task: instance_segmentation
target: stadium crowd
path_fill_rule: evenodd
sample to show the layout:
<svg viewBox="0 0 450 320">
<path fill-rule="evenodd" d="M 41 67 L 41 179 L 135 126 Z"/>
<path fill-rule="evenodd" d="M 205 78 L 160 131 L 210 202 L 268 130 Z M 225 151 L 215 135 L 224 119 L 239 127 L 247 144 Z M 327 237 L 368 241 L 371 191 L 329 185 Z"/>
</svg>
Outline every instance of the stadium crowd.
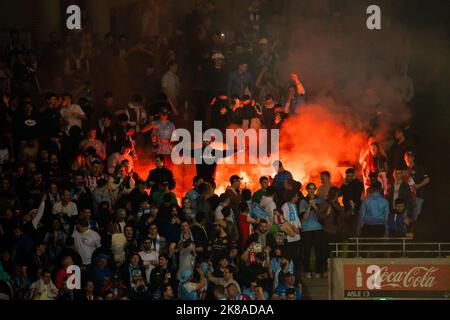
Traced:
<svg viewBox="0 0 450 320">
<path fill-rule="evenodd" d="M 183 125 L 192 118 L 203 120 L 210 127 L 223 130 L 232 125 L 244 128 L 278 128 L 305 103 L 306 91 L 298 75 L 293 73 L 286 83 L 279 79 L 278 68 L 286 50 L 280 37 L 288 31 L 276 10 L 264 1 L 255 0 L 243 13 L 240 24 L 232 39 L 215 25 L 221 16 L 212 1 L 199 1 L 184 23 L 156 36 L 141 38 L 132 45 L 125 35 L 108 34 L 98 40 L 88 28 L 80 32 L 68 32 L 62 41 L 53 33 L 49 42 L 42 44 L 41 54 L 25 46 L 18 31 L 12 31 L 0 63 L 0 131 L 0 277 L 11 298 L 19 300 L 69 300 L 180 299 L 255 300 L 276 299 L 297 300 L 302 298 L 302 279 L 327 277 L 328 244 L 359 235 L 366 237 L 411 237 L 423 202 L 423 189 L 430 181 L 424 169 L 415 163 L 414 142 L 401 128 L 394 132 L 394 143 L 386 154 L 375 138 L 370 137 L 357 166 L 347 169 L 344 184 L 333 186 L 328 171 L 321 172 L 321 184 L 308 183 L 304 187 L 279 160 L 274 164 L 277 174 L 273 177 L 261 177 L 259 190 L 253 193 L 242 187 L 242 178 L 232 175 L 225 193 L 215 195 L 214 166 L 199 166 L 191 188 L 179 201 L 173 191 L 178 181 L 170 169 L 171 136 L 176 125 Z M 140 150 L 149 150 L 156 166 L 144 178 L 133 170 Z M 67 268 L 72 265 L 81 266 L 81 291 L 68 288 L 66 281 L 71 274 Z M 116 107 L 121 95 L 128 97 L 124 107 Z"/>
</svg>

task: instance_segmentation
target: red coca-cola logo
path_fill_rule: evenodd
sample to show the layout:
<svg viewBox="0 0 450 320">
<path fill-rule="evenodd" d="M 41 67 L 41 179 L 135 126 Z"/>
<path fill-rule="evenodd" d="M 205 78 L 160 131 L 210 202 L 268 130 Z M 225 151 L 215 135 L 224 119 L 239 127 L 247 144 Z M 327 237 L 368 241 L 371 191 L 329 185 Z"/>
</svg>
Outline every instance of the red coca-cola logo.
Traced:
<svg viewBox="0 0 450 320">
<path fill-rule="evenodd" d="M 431 288 L 437 284 L 435 275 L 439 269 L 436 267 L 430 267 L 418 266 L 414 267 L 409 270 L 405 271 L 390 271 L 389 267 L 385 266 L 381 268 L 380 275 L 381 287 L 408 288 Z"/>
</svg>

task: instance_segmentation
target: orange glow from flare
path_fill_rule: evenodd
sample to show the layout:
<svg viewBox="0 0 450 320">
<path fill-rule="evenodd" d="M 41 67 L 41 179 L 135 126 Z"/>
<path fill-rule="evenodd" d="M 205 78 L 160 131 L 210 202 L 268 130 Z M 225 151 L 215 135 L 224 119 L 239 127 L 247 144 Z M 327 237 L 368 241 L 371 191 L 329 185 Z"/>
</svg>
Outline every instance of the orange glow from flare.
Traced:
<svg viewBox="0 0 450 320">
<path fill-rule="evenodd" d="M 331 172 L 331 182 L 338 186 L 342 183 L 345 170 L 349 167 L 357 164 L 360 150 L 366 140 L 365 133 L 346 128 L 345 124 L 340 121 L 338 117 L 320 105 L 308 105 L 301 108 L 299 114 L 286 120 L 280 132 L 280 158 L 285 169 L 289 170 L 297 181 L 301 182 L 304 186 L 311 181 L 320 186 L 320 171 L 327 171 Z M 229 183 L 229 176 L 236 174 L 243 178 L 242 188 L 248 188 L 254 192 L 259 188 L 259 177 L 264 176 L 274 176 L 276 172 L 272 166 L 250 165 L 232 165 L 221 164 L 217 165 L 216 180 L 217 185 L 216 194 L 224 192 Z M 169 166 L 173 172 L 177 183 L 175 192 L 180 201 L 186 191 L 192 187 L 192 179 L 195 175 L 195 166 L 191 165 Z M 142 178 L 146 178 L 149 170 L 154 167 L 153 162 L 148 161 L 138 161 L 135 165 L 135 170 Z"/>
</svg>

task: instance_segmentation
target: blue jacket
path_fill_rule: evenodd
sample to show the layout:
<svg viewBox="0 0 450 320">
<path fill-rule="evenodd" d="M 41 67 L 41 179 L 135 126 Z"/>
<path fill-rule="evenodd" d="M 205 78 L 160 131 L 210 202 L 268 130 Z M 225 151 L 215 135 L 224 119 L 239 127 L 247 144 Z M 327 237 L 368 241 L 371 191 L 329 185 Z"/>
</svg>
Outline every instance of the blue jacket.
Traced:
<svg viewBox="0 0 450 320">
<path fill-rule="evenodd" d="M 390 211 L 388 202 L 380 193 L 376 192 L 367 197 L 362 204 L 360 211 L 359 224 L 359 228 L 363 225 L 385 225 L 387 231 L 388 227 L 388 219 Z"/>
<path fill-rule="evenodd" d="M 388 227 L 389 225 L 389 236 L 392 237 L 403 237 L 406 235 L 407 231 L 407 227 L 404 222 L 404 218 L 402 214 L 391 213 L 389 216 Z"/>
</svg>

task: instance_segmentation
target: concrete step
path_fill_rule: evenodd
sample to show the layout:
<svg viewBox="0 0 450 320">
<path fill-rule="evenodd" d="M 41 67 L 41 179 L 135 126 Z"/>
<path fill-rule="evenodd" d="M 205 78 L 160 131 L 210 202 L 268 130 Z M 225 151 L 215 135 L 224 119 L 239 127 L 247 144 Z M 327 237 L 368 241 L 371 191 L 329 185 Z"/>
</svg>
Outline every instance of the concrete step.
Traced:
<svg viewBox="0 0 450 320">
<path fill-rule="evenodd" d="M 328 279 L 322 279 L 324 278 L 316 279 L 314 278 L 308 279 L 304 277 L 302 279 L 303 284 L 308 286 L 311 287 L 328 287 Z"/>
<path fill-rule="evenodd" d="M 306 300 L 328 300 L 328 279 L 313 279 L 315 278 L 309 279 L 304 278 L 302 279 L 303 285 L 303 298 Z"/>
</svg>

